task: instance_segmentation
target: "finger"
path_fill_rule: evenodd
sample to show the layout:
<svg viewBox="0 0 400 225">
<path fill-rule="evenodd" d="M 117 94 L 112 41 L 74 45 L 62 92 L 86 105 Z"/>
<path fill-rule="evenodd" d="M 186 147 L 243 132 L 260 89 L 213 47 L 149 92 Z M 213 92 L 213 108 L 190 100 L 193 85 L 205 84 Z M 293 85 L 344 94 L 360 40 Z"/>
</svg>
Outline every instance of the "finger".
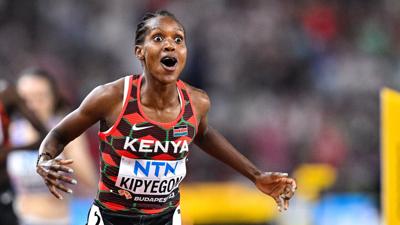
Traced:
<svg viewBox="0 0 400 225">
<path fill-rule="evenodd" d="M 66 187 L 61 183 L 58 183 L 52 180 L 48 180 L 50 179 L 46 180 L 53 186 L 58 189 L 64 191 L 64 192 L 72 194 L 73 192 L 72 190 Z"/>
<path fill-rule="evenodd" d="M 297 188 L 297 185 L 295 180 L 291 178 L 283 178 L 283 182 L 285 182 L 288 186 L 289 187 L 292 189 L 289 191 L 294 192 L 295 192 Z"/>
<path fill-rule="evenodd" d="M 77 184 L 77 181 L 74 179 L 70 177 L 62 175 L 56 172 L 52 171 L 48 171 L 46 178 L 46 179 L 50 180 L 54 180 L 55 183 L 57 181 L 55 180 L 59 180 L 72 184 Z"/>
<path fill-rule="evenodd" d="M 278 206 L 278 210 L 281 212 L 283 208 L 282 189 L 283 190 L 279 185 L 276 185 L 273 189 L 270 195 L 271 196 L 273 197 L 276 202 Z"/>
<path fill-rule="evenodd" d="M 38 167 L 42 168 L 42 170 L 47 171 L 49 170 L 51 166 L 54 162 L 52 161 L 42 161 L 44 162 L 39 162 Z"/>
<path fill-rule="evenodd" d="M 58 179 L 64 182 L 75 185 L 77 184 L 77 180 L 74 179 L 68 176 L 60 175 Z"/>
<path fill-rule="evenodd" d="M 295 181 L 291 178 L 285 177 L 281 177 L 280 176 L 279 181 L 284 183 L 287 184 L 293 184 L 294 182 L 292 181 Z"/>
<path fill-rule="evenodd" d="M 283 212 L 282 211 L 284 208 L 284 201 L 282 197 L 283 196 L 279 196 L 277 199 L 278 208 L 279 212 Z"/>
<path fill-rule="evenodd" d="M 285 197 L 287 196 L 290 199 L 294 194 L 294 192 L 292 192 L 292 188 L 291 184 L 287 184 L 284 180 L 279 179 L 279 181 L 277 181 L 275 185 L 272 189 L 272 193 L 277 196 L 283 195 L 281 196 Z M 287 178 L 283 178 L 281 179 L 285 179 Z"/>
<path fill-rule="evenodd" d="M 55 161 L 62 165 L 68 165 L 73 163 L 73 159 L 61 159 L 57 158 L 56 160 L 55 158 Z"/>
<path fill-rule="evenodd" d="M 271 194 L 269 194 L 275 197 L 279 197 L 279 195 L 283 193 L 284 187 L 282 186 L 283 185 L 277 184 L 272 187 Z"/>
<path fill-rule="evenodd" d="M 279 197 L 274 197 L 275 203 L 276 201 L 278 211 L 281 212 L 282 208 L 281 209 Z"/>
<path fill-rule="evenodd" d="M 294 195 L 294 193 L 293 189 L 291 185 L 289 185 L 285 187 L 284 194 L 285 198 L 291 199 Z"/>
<path fill-rule="evenodd" d="M 59 193 L 57 192 L 55 186 L 50 183 L 47 181 L 46 182 L 47 186 L 50 192 L 57 198 L 61 200 L 63 199 L 63 196 Z"/>
<path fill-rule="evenodd" d="M 294 179 L 290 178 L 283 178 L 279 181 L 282 182 L 283 182 L 290 186 L 292 190 L 290 191 L 295 192 L 297 188 L 297 186 L 296 181 Z"/>
<path fill-rule="evenodd" d="M 284 210 L 287 210 L 289 206 L 289 199 L 285 198 L 284 201 Z"/>
<path fill-rule="evenodd" d="M 47 174 L 46 178 L 49 179 L 55 180 L 59 179 L 61 175 L 56 172 L 50 170 L 50 171 L 47 172 Z"/>
<path fill-rule="evenodd" d="M 62 165 L 58 164 L 54 165 L 52 165 L 51 164 L 50 169 L 58 171 L 60 171 L 68 173 L 72 173 L 74 172 L 72 168 Z"/>
<path fill-rule="evenodd" d="M 292 185 L 291 183 L 292 187 L 292 192 L 295 192 L 297 189 L 297 184 L 295 180 L 293 178 L 292 180 Z"/>
<path fill-rule="evenodd" d="M 46 177 L 47 173 L 42 167 L 38 166 L 36 171 L 37 171 L 38 174 L 43 177 Z"/>
</svg>

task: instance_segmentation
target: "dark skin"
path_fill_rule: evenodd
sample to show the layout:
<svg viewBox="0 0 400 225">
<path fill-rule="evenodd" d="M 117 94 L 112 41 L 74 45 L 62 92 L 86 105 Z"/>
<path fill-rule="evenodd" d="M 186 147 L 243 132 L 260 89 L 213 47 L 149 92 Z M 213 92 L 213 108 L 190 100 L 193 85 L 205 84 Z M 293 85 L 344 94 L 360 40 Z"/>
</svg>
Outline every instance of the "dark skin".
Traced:
<svg viewBox="0 0 400 225">
<path fill-rule="evenodd" d="M 144 70 L 143 85 L 141 89 L 141 100 L 144 112 L 151 120 L 161 122 L 169 122 L 177 118 L 180 112 L 180 105 L 176 88 L 176 83 L 185 65 L 187 53 L 183 27 L 173 19 L 165 16 L 159 16 L 149 20 L 146 24 L 149 28 L 143 43 L 135 46 L 136 57 L 141 60 Z M 78 109 L 72 112 L 49 133 L 43 142 L 40 149 L 41 154 L 37 168 L 37 172 L 41 175 L 48 186 L 50 192 L 58 198 L 63 198 L 59 191 L 73 193 L 70 189 L 64 186 L 63 182 L 76 183 L 70 176 L 58 173 L 58 171 L 69 173 L 73 172 L 68 166 L 73 160 L 53 160 L 56 156 L 60 154 L 65 146 L 91 126 L 99 121 L 108 127 L 112 126 L 117 119 L 122 107 L 123 91 L 123 78 L 114 82 L 97 87 L 87 96 Z M 216 130 L 208 125 L 207 114 L 211 105 L 208 95 L 203 91 L 187 85 L 188 91 L 192 98 L 192 102 L 195 109 L 198 123 L 198 132 L 193 143 L 209 154 L 230 166 L 251 180 L 259 190 L 273 198 L 277 202 L 279 210 L 288 209 L 289 201 L 296 189 L 296 182 L 283 173 L 262 172 L 237 150 Z M 160 61 L 165 55 L 177 58 L 177 65 L 170 67 L 163 65 Z"/>
<path fill-rule="evenodd" d="M 22 150 L 31 149 L 37 149 L 39 146 L 41 141 L 46 135 L 48 131 L 45 127 L 35 115 L 29 110 L 24 101 L 19 95 L 16 90 L 14 86 L 10 85 L 4 81 L 0 80 L 0 101 L 3 105 L 8 115 L 12 115 L 13 113 L 18 111 L 21 115 L 27 119 L 38 132 L 40 136 L 37 142 L 31 144 L 20 146 L 0 146 L 0 163 L 2 167 L 5 162 L 7 155 L 10 151 Z M 0 171 L 0 183 L 4 182 L 4 180 L 8 177 L 5 169 Z"/>
</svg>

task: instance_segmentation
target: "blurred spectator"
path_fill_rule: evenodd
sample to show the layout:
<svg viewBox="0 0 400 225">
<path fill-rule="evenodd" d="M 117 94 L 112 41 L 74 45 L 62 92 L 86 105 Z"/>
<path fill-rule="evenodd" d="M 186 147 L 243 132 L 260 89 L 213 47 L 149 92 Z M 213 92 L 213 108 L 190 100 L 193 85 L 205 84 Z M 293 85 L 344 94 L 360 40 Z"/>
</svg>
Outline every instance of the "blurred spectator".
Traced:
<svg viewBox="0 0 400 225">
<path fill-rule="evenodd" d="M 32 113 L 24 103 L 23 99 L 19 95 L 14 85 L 10 84 L 4 80 L 0 79 L 0 221 L 5 224 L 13 225 L 17 225 L 18 221 L 13 208 L 14 194 L 7 171 L 7 157 L 10 151 L 15 151 L 29 147 L 33 147 L 38 148 L 41 141 L 47 133 L 47 131 L 43 124 Z M 33 142 L 29 145 L 13 145 L 12 146 L 9 133 L 10 117 L 16 113 L 19 113 L 31 123 L 33 128 L 38 132 L 38 139 Z"/>
<path fill-rule="evenodd" d="M 16 192 L 16 197 L 14 206 L 21 225 L 32 225 L 55 224 L 53 225 L 69 224 L 69 201 L 61 201 L 57 199 L 50 193 L 40 177 L 36 172 L 36 162 L 38 154 L 38 149 L 25 149 L 27 150 L 14 151 L 9 154 L 7 165 L 12 182 Z M 55 125 L 66 112 L 65 103 L 53 78 L 45 71 L 38 69 L 31 69 L 23 72 L 17 83 L 17 91 L 26 100 L 27 105 L 40 120 L 50 128 Z M 82 186 L 75 189 L 78 193 L 85 194 L 94 194 L 86 190 L 93 190 L 96 183 L 96 175 L 91 158 L 88 154 L 87 144 L 84 137 L 79 137 L 67 147 L 66 157 L 74 159 L 74 164 L 80 166 L 73 166 L 76 175 L 79 179 Z M 11 127 L 11 139 L 13 144 L 18 145 L 30 143 L 37 138 L 37 133 L 24 119 L 17 119 L 12 122 Z"/>
</svg>

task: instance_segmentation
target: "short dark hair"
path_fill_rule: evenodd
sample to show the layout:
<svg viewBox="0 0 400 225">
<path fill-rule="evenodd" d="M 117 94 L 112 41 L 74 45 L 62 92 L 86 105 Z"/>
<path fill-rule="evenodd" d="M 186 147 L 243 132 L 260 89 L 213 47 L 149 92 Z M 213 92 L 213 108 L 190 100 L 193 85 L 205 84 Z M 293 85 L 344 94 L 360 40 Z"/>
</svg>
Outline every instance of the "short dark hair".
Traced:
<svg viewBox="0 0 400 225">
<path fill-rule="evenodd" d="M 150 27 L 146 26 L 147 21 L 153 18 L 155 18 L 159 16 L 164 16 L 169 17 L 173 19 L 179 24 L 183 27 L 183 26 L 175 16 L 175 15 L 168 11 L 164 10 L 161 10 L 154 13 L 147 12 L 146 14 L 145 14 L 137 25 L 136 33 L 135 38 L 135 45 L 138 45 L 143 44 L 144 40 L 144 39 L 149 28 Z"/>
</svg>

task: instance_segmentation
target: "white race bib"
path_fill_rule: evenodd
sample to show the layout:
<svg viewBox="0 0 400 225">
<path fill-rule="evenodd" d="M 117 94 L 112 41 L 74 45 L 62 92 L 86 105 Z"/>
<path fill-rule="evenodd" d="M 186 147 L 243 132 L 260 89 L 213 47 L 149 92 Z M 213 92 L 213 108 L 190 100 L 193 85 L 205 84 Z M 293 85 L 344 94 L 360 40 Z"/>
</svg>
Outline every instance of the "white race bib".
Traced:
<svg viewBox="0 0 400 225">
<path fill-rule="evenodd" d="M 186 175 L 186 163 L 185 165 L 186 158 L 178 160 L 154 160 L 136 159 L 132 159 L 122 156 L 118 176 L 116 183 L 117 187 L 127 190 L 135 194 L 150 195 L 168 195 L 178 187 L 180 183 Z"/>
</svg>

